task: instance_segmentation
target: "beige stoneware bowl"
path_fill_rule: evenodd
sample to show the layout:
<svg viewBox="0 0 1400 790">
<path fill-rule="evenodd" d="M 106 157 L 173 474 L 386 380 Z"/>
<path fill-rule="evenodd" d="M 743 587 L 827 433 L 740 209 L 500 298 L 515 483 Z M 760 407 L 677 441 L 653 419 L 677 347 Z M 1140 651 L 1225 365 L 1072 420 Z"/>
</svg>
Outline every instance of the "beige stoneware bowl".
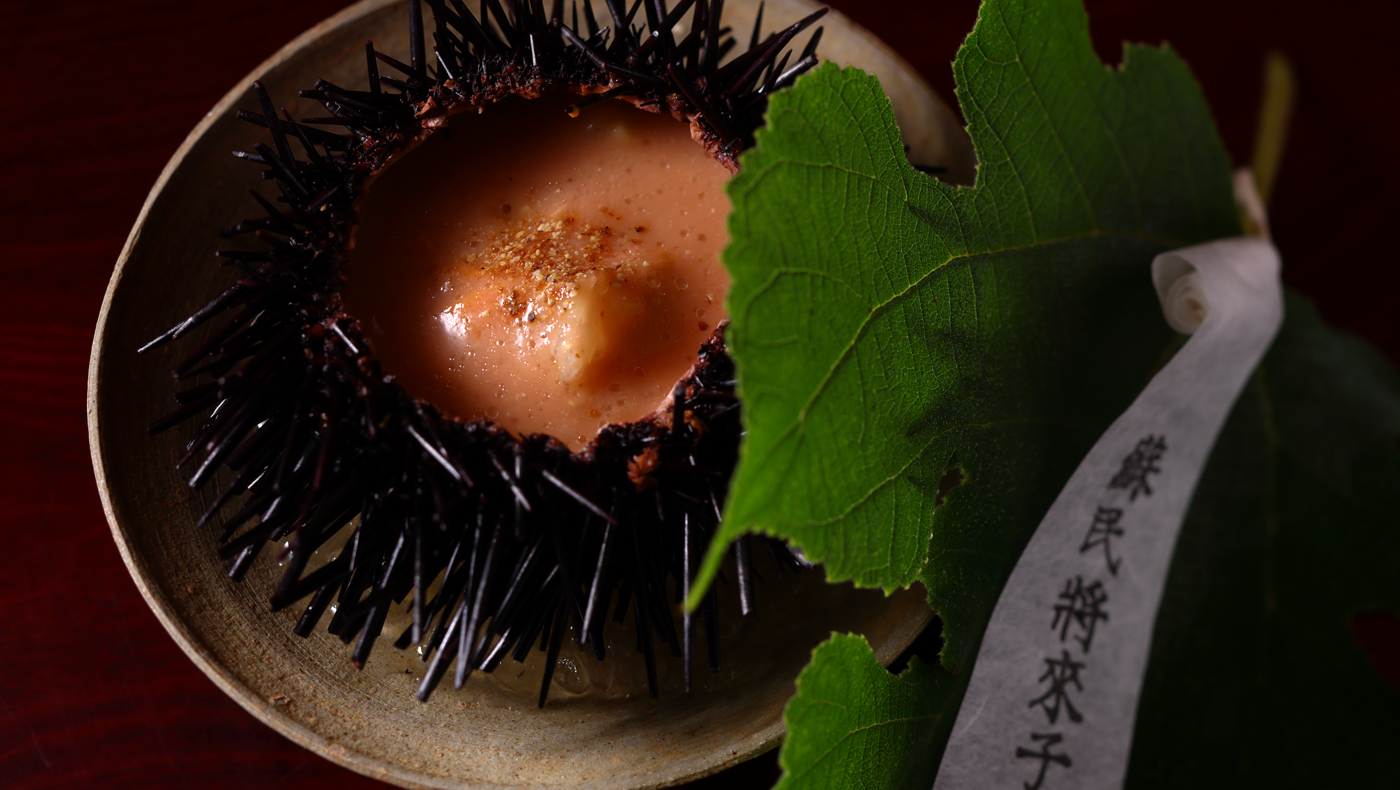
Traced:
<svg viewBox="0 0 1400 790">
<path fill-rule="evenodd" d="M 364 41 L 406 60 L 406 3 L 399 0 L 366 0 L 329 19 L 290 43 L 236 86 L 191 133 L 153 188 L 115 267 L 97 326 L 88 381 L 89 434 L 97 480 L 115 541 L 139 589 L 178 644 L 211 679 L 249 712 L 301 745 L 353 770 L 402 786 L 417 788 L 524 787 L 652 788 L 672 785 L 717 771 L 774 747 L 783 735 L 782 710 L 813 647 L 833 630 L 865 632 L 882 662 L 891 662 L 932 617 L 917 591 L 887 597 L 871 591 L 792 596 L 821 602 L 784 618 L 796 623 L 779 637 L 764 629 L 746 628 L 726 648 L 726 665 L 740 667 L 691 697 L 665 692 L 660 699 L 555 694 L 545 709 L 491 681 L 474 679 L 458 692 L 445 683 L 426 705 L 413 698 L 423 664 L 381 642 L 363 672 L 351 665 L 347 648 L 321 628 L 307 640 L 291 634 L 299 608 L 272 614 L 265 603 L 278 575 L 274 552 L 266 552 L 243 583 L 231 583 L 216 555 L 216 533 L 193 526 L 220 483 L 192 492 L 173 466 L 196 425 L 149 438 L 144 427 L 173 408 L 174 383 L 168 372 L 198 338 L 139 357 L 135 350 L 223 288 L 230 274 L 213 263 L 219 230 L 257 212 L 244 187 L 256 184 L 256 169 L 228 155 L 261 141 L 261 130 L 233 119 L 235 109 L 257 107 L 249 85 L 261 78 L 277 101 L 294 107 L 296 91 L 322 77 L 354 88 L 364 83 Z M 823 56 L 877 73 L 891 95 L 915 161 L 947 164 L 955 181 L 971 183 L 971 148 L 952 114 L 900 58 L 865 31 L 834 12 L 824 19 Z M 764 16 L 770 26 L 787 25 L 815 7 L 803 0 L 770 0 Z M 726 21 L 739 31 L 749 30 L 757 3 L 729 0 Z"/>
</svg>

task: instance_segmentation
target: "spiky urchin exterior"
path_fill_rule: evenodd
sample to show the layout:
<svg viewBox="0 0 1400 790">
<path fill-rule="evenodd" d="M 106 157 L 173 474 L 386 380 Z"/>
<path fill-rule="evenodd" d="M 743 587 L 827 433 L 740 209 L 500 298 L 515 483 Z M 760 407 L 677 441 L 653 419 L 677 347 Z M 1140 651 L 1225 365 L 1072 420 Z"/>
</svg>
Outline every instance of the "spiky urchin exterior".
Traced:
<svg viewBox="0 0 1400 790">
<path fill-rule="evenodd" d="M 685 657 L 685 686 L 689 691 L 695 628 L 688 615 L 677 625 L 671 611 L 717 526 L 741 434 L 733 368 L 718 327 L 664 409 L 639 422 L 608 426 L 578 454 L 545 434 L 518 438 L 487 421 L 466 422 L 445 416 L 386 377 L 342 299 L 347 252 L 364 188 L 394 155 L 445 126 L 449 116 L 511 97 L 570 91 L 585 97 L 571 112 L 604 98 L 619 98 L 690 123 L 692 136 L 731 171 L 762 118 L 768 95 L 813 65 L 820 27 L 791 67 L 787 45 L 822 12 L 760 42 L 761 11 L 747 52 L 719 65 L 735 43 L 720 23 L 723 1 L 685 0 L 668 11 L 665 0 L 605 1 L 614 27 L 600 28 L 588 0 L 571 6 L 573 24 L 564 24 L 562 0 L 546 16 L 541 0 L 483 0 L 479 17 L 457 0 L 431 3 L 433 54 L 429 58 L 420 3 L 410 0 L 410 64 L 366 48 L 369 89 L 361 92 L 321 81 L 300 96 L 320 101 L 331 116 L 295 121 L 254 82 L 262 111 L 238 116 L 269 129 L 271 142 L 234 155 L 261 164 L 280 191 L 275 203 L 253 193 L 268 215 L 229 228 L 224 235 L 255 233 L 266 249 L 217 253 L 244 273 L 225 291 L 141 351 L 179 338 L 219 314 L 232 316 L 174 370 L 178 379 L 210 378 L 177 394 L 178 410 L 151 426 L 154 433 L 211 410 L 180 463 L 197 462 L 189 484 L 197 488 L 222 464 L 235 475 L 199 522 L 204 525 L 237 499 L 243 505 L 222 523 L 222 554 L 239 580 L 268 542 L 289 541 L 286 569 L 269 603 L 278 610 L 311 597 L 294 631 L 306 637 L 335 601 L 329 631 L 350 642 L 358 665 L 367 660 L 391 606 L 411 595 L 412 626 L 397 639 L 396 648 L 420 642 L 429 665 L 417 695 L 424 701 L 452 665 L 459 687 L 472 670 L 491 671 L 508 653 L 521 657 L 538 640 L 549 649 L 539 701 L 543 706 L 567 622 L 603 658 L 603 623 L 632 612 L 652 696 L 658 696 L 654 641 Z M 310 553 L 359 516 L 352 538 L 333 560 L 308 573 Z M 739 595 L 745 614 L 754 605 L 748 539 L 735 544 Z M 717 608 L 712 590 L 701 611 L 710 666 L 718 670 Z M 760 539 L 779 569 L 805 570 L 805 563 L 780 542 Z M 689 12 L 689 34 L 677 42 L 671 30 Z M 637 30 L 639 7 L 651 36 Z M 379 75 L 380 62 L 400 76 Z"/>
</svg>

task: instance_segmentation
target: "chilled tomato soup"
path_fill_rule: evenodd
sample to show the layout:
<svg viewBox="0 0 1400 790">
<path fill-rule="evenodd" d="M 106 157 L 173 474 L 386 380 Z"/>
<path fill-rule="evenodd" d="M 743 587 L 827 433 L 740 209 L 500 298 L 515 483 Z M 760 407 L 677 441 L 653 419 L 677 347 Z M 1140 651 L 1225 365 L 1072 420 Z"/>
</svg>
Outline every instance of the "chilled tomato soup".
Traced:
<svg viewBox="0 0 1400 790">
<path fill-rule="evenodd" d="M 562 96 L 529 101 L 512 97 L 476 114 L 454 116 L 449 136 L 441 130 L 385 170 L 371 185 L 349 260 L 346 303 L 385 368 L 410 395 L 429 401 L 445 413 L 465 420 L 488 419 L 517 434 L 548 433 L 579 451 L 604 424 L 639 420 L 656 409 L 695 359 L 698 349 L 724 315 L 722 305 L 729 281 L 718 255 L 728 239 L 723 228 L 729 205 L 722 189 L 730 173 L 691 139 L 688 124 L 611 99 L 571 117 L 564 111 L 578 97 Z"/>
</svg>

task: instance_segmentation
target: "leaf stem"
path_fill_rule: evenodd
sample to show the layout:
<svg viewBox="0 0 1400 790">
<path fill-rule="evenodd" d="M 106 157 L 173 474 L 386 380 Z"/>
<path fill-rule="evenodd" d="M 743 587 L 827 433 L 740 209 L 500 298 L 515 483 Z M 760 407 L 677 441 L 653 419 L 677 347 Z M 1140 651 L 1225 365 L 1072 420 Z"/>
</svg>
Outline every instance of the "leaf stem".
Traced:
<svg viewBox="0 0 1400 790">
<path fill-rule="evenodd" d="M 1296 94 L 1296 77 L 1290 60 L 1279 50 L 1270 50 L 1265 54 L 1263 92 L 1257 126 L 1252 165 L 1258 191 L 1265 204 L 1269 202 L 1284 152 Z"/>
</svg>

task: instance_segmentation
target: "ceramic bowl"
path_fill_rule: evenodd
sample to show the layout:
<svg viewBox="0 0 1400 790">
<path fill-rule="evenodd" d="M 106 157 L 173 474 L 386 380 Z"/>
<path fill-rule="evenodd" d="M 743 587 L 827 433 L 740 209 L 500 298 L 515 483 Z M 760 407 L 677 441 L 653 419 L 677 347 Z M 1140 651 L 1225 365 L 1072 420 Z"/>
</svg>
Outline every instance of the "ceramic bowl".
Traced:
<svg viewBox="0 0 1400 790">
<path fill-rule="evenodd" d="M 235 87 L 191 133 L 159 177 L 119 258 L 102 308 L 90 363 L 88 409 L 91 448 L 98 484 L 115 541 L 142 595 L 179 645 L 214 682 L 249 712 L 305 747 L 353 770 L 408 788 L 528 787 L 646 788 L 668 786 L 714 772 L 773 747 L 783 735 L 782 710 L 813 647 L 833 630 L 866 633 L 881 661 L 891 662 L 932 617 L 917 591 L 887 597 L 872 591 L 772 592 L 791 599 L 800 615 L 784 612 L 785 630 L 745 625 L 726 648 L 728 671 L 687 697 L 668 688 L 657 702 L 642 694 L 554 694 L 545 709 L 493 679 L 474 679 L 459 691 L 444 684 L 425 705 L 413 697 L 423 664 L 383 643 L 362 671 L 352 666 L 347 648 L 321 628 L 306 640 L 291 634 L 298 608 L 273 614 L 266 604 L 278 574 L 275 552 L 266 552 L 242 583 L 232 583 L 216 553 L 216 531 L 193 526 L 220 485 L 191 490 L 174 466 L 196 424 L 149 437 L 145 427 L 173 408 L 171 368 L 197 338 L 139 356 L 135 350 L 221 290 L 230 275 L 214 263 L 219 229 L 258 214 L 244 186 L 256 183 L 257 169 L 228 155 L 261 141 L 261 130 L 234 119 L 235 109 L 257 107 L 249 85 L 258 78 L 285 103 L 320 77 L 353 87 L 363 84 L 363 42 L 407 60 L 406 1 L 366 0 L 299 36 Z M 971 182 L 972 152 L 953 115 L 903 61 L 865 31 L 834 13 L 824 19 L 823 56 L 877 73 L 888 90 L 917 161 L 947 163 L 955 180 Z M 814 8 L 802 0 L 769 0 L 765 14 L 768 26 L 787 25 Z M 737 30 L 749 30 L 757 3 L 729 0 L 726 20 Z"/>
</svg>

